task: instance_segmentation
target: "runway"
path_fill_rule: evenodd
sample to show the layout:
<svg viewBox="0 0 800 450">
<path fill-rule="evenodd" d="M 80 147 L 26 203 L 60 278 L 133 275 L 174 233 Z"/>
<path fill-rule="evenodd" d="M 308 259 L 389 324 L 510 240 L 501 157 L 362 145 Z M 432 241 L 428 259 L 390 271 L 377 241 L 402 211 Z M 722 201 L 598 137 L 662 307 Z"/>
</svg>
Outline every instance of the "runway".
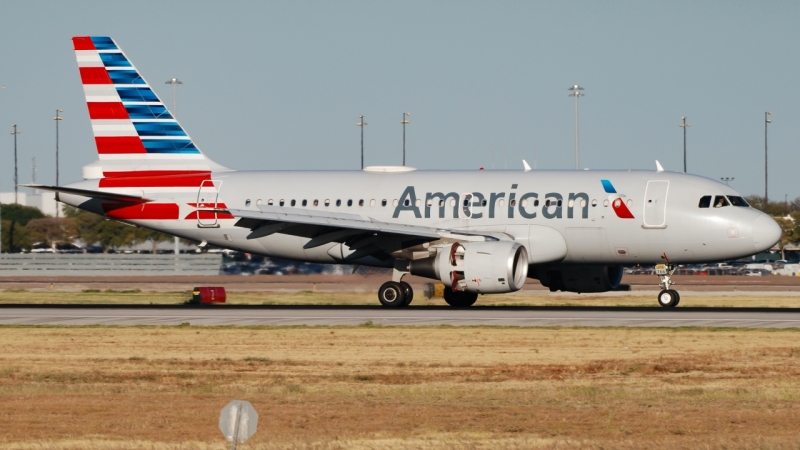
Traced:
<svg viewBox="0 0 800 450">
<path fill-rule="evenodd" d="M 569 307 L 558 308 L 538 307 L 475 307 L 464 309 L 444 307 L 411 307 L 400 309 L 389 309 L 378 307 L 326 306 L 160 306 L 138 305 L 125 306 L 41 305 L 2 305 L 0 309 L 0 325 L 175 325 L 186 324 L 202 326 L 225 325 L 249 326 L 340 325 L 426 326 L 439 325 L 464 326 L 523 326 L 656 327 L 718 327 L 785 328 L 800 327 L 800 309 L 776 308 L 674 308 Z"/>
</svg>

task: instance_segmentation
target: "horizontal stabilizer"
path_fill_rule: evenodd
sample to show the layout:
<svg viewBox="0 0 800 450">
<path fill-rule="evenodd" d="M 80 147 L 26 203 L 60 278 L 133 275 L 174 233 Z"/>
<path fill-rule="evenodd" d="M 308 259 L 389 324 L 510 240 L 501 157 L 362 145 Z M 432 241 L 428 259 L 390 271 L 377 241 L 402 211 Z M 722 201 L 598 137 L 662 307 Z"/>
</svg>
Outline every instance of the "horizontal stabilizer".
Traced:
<svg viewBox="0 0 800 450">
<path fill-rule="evenodd" d="M 142 191 L 138 195 L 132 191 L 123 193 L 110 191 L 98 191 L 65 187 L 57 186 L 51 186 L 35 184 L 20 184 L 19 186 L 32 188 L 34 189 L 51 191 L 55 192 L 75 195 L 92 198 L 132 203 L 146 203 L 153 200 L 145 198 Z"/>
</svg>

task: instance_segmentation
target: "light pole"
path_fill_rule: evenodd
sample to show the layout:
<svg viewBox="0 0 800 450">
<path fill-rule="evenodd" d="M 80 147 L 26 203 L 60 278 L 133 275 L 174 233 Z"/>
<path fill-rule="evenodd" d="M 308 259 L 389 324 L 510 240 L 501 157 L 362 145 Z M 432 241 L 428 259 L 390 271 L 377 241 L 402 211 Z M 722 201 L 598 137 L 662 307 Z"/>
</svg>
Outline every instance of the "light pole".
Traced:
<svg viewBox="0 0 800 450">
<path fill-rule="evenodd" d="M 0 212 L 0 254 L 2 254 L 2 216 Z M 7 86 L 3 85 L 0 85 L 0 89 L 3 89 Z M 1 206 L 2 204 L 0 202 L 0 209 L 1 211 Z"/>
<path fill-rule="evenodd" d="M 17 125 L 12 123 L 13 131 L 9 133 L 14 136 L 14 182 L 15 200 L 15 204 L 18 204 L 18 166 L 17 161 L 18 163 L 17 156 L 17 135 L 22 133 L 17 130 Z"/>
<path fill-rule="evenodd" d="M 172 78 L 164 84 L 171 84 L 173 92 L 173 103 L 172 114 L 173 118 L 177 121 L 177 93 L 176 89 L 178 84 L 184 84 L 176 78 Z M 179 237 L 175 236 L 174 239 L 174 254 L 179 255 L 180 251 L 179 246 L 180 244 Z"/>
<path fill-rule="evenodd" d="M 578 103 L 579 97 L 583 96 L 585 95 L 579 91 L 585 90 L 583 88 L 576 84 L 567 90 L 573 91 L 569 96 L 575 98 L 574 104 L 575 114 L 575 170 L 579 169 L 579 112 Z"/>
<path fill-rule="evenodd" d="M 764 205 L 765 211 L 768 207 L 768 148 L 767 144 L 768 128 L 768 124 L 772 123 L 771 119 L 767 118 L 772 114 L 768 110 L 765 114 L 765 198 Z"/>
<path fill-rule="evenodd" d="M 721 177 L 720 180 L 725 182 L 727 186 L 728 184 L 729 186 L 729 182 L 734 180 L 736 178 L 732 177 Z"/>
<path fill-rule="evenodd" d="M 686 133 L 686 129 L 692 125 L 686 123 L 686 117 L 682 115 L 682 122 L 679 127 L 683 128 L 683 163 L 684 173 L 688 172 L 687 171 L 687 166 Z"/>
<path fill-rule="evenodd" d="M 360 120 L 356 125 L 361 128 L 361 168 L 363 171 L 364 165 L 364 126 L 366 126 L 369 124 L 367 122 L 363 120 L 364 116 L 363 115 L 359 115 Z"/>
<path fill-rule="evenodd" d="M 173 105 L 172 112 L 173 118 L 177 119 L 177 94 L 176 89 L 178 84 L 184 84 L 176 78 L 172 78 L 164 84 L 171 84 L 173 92 Z"/>
<path fill-rule="evenodd" d="M 56 127 L 56 173 L 56 186 L 59 186 L 59 122 L 63 120 L 63 117 L 59 115 L 64 109 L 56 109 L 56 115 L 54 119 Z M 60 209 L 58 204 L 56 201 L 56 218 L 58 218 Z"/>
<path fill-rule="evenodd" d="M 403 164 L 401 165 L 405 166 L 406 160 L 405 144 L 406 142 L 406 135 L 405 131 L 406 125 L 410 123 L 410 120 L 409 120 L 405 118 L 410 116 L 410 112 L 404 112 L 402 118 L 401 123 L 403 127 Z"/>
</svg>

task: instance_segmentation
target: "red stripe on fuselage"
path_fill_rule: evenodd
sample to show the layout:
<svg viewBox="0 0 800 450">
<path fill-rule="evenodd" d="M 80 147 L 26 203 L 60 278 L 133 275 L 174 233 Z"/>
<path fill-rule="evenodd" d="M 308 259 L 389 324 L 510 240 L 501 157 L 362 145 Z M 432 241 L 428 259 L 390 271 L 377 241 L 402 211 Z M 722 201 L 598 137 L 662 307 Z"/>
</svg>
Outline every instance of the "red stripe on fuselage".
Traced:
<svg viewBox="0 0 800 450">
<path fill-rule="evenodd" d="M 122 136 L 118 137 L 95 137 L 97 148 L 99 154 L 143 154 L 147 152 L 139 137 L 133 136 Z"/>
<path fill-rule="evenodd" d="M 99 187 L 104 188 L 119 187 L 192 187 L 199 188 L 202 182 L 211 179 L 211 171 L 132 171 L 130 172 L 104 172 L 105 178 L 100 179 Z"/>
<path fill-rule="evenodd" d="M 108 74 L 108 73 L 104 67 L 81 67 L 79 68 L 82 84 L 86 85 L 101 84 L 112 84 L 112 82 Z"/>
<path fill-rule="evenodd" d="M 179 220 L 179 206 L 174 203 L 145 203 L 132 205 L 128 203 L 103 203 L 102 208 L 107 216 L 114 219 L 127 220 Z"/>
<path fill-rule="evenodd" d="M 124 106 L 121 102 L 87 102 L 87 106 L 89 111 L 90 119 L 129 119 L 129 116 Z"/>
<path fill-rule="evenodd" d="M 72 38 L 74 50 L 96 50 L 94 44 L 89 36 L 77 36 Z"/>
<path fill-rule="evenodd" d="M 227 212 L 198 211 L 194 211 L 187 215 L 184 220 L 198 220 L 198 214 L 200 219 L 208 220 L 219 219 L 236 219 L 233 215 Z"/>
</svg>

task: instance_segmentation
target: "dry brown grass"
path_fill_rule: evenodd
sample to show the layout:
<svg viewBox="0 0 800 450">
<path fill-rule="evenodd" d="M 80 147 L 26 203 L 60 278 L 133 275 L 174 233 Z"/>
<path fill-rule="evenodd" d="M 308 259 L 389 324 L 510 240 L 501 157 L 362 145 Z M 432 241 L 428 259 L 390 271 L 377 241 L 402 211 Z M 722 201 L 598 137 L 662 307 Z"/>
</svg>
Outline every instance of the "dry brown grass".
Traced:
<svg viewBox="0 0 800 450">
<path fill-rule="evenodd" d="M 28 304 L 180 304 L 191 298 L 191 292 L 153 292 L 134 290 L 86 290 L 82 292 L 60 292 L 17 290 L 0 290 L 0 304 L 22 303 Z M 658 307 L 654 291 L 641 291 L 594 294 L 553 293 L 542 291 L 522 291 L 510 294 L 480 296 L 476 305 L 489 306 L 632 306 Z M 302 291 L 298 292 L 228 292 L 228 304 L 307 305 L 378 305 L 377 295 L 372 292 L 327 292 Z M 724 292 L 683 291 L 680 306 L 711 307 L 800 307 L 800 295 L 796 292 L 733 292 Z M 415 294 L 413 306 L 447 306 L 443 299 L 426 300 L 420 292 Z"/>
<path fill-rule="evenodd" d="M 800 331 L 794 330 L 499 328 L 408 327 L 363 327 L 0 327 L 0 448 L 72 449 L 85 448 L 141 449 L 226 448 L 216 425 L 219 409 L 232 398 L 249 399 L 260 413 L 259 432 L 244 448 L 372 449 L 409 448 L 797 448 L 800 437 Z"/>
</svg>

